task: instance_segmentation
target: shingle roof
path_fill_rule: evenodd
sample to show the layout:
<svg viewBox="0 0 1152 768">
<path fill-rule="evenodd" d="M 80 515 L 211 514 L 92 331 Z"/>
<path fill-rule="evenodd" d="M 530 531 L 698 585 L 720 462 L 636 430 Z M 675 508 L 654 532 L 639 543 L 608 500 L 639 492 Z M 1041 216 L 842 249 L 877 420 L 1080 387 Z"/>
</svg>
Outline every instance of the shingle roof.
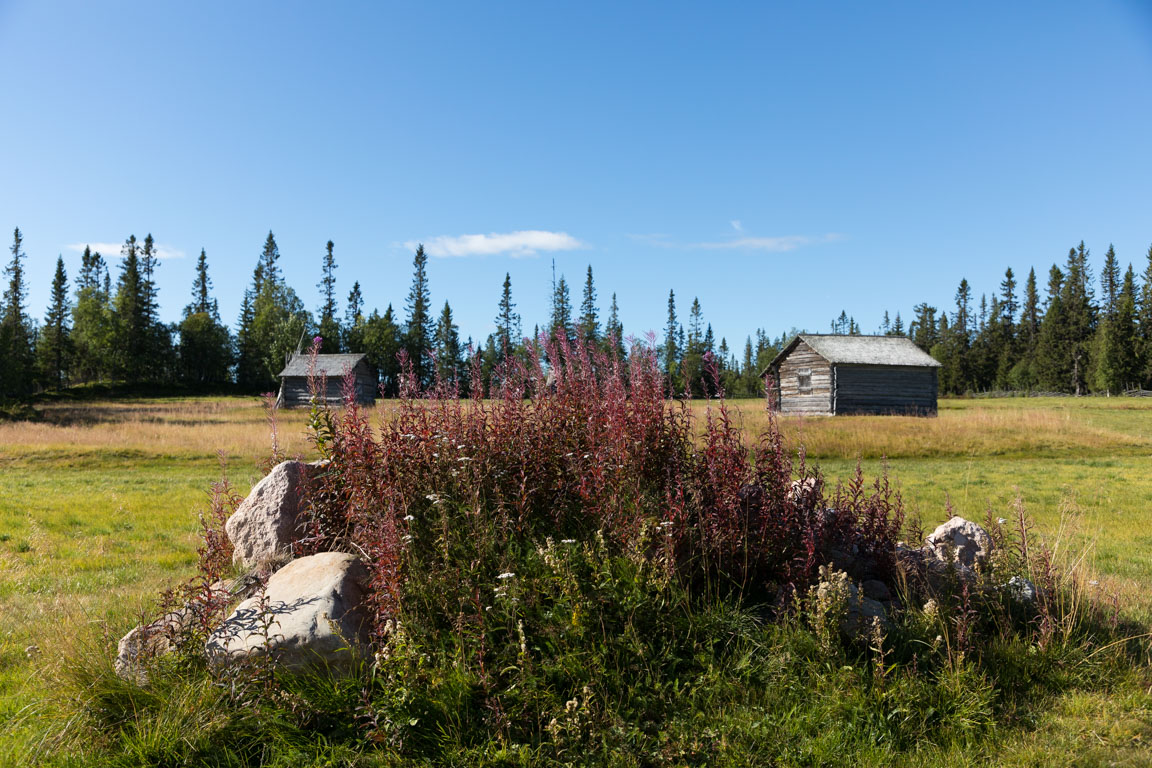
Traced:
<svg viewBox="0 0 1152 768">
<path fill-rule="evenodd" d="M 834 364 L 881 365 L 927 367 L 941 367 L 940 363 L 918 347 L 907 337 L 891 336 L 834 335 L 802 334 L 797 336 L 773 359 L 768 368 L 776 366 L 793 350 L 799 341 L 804 341 L 819 355 Z"/>
<path fill-rule="evenodd" d="M 359 363 L 366 358 L 366 354 L 361 353 L 357 354 L 320 354 L 316 356 L 315 375 L 325 375 L 330 378 L 343 376 L 346 369 L 352 369 Z M 310 354 L 294 353 L 287 365 L 278 375 L 279 377 L 290 376 L 309 376 Z"/>
</svg>

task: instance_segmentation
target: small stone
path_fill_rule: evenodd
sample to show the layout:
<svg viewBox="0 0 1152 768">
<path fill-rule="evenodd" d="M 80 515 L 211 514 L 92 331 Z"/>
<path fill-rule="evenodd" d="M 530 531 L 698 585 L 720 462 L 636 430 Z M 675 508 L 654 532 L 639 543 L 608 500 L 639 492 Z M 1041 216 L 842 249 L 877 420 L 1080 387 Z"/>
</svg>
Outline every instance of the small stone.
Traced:
<svg viewBox="0 0 1152 768">
<path fill-rule="evenodd" d="M 1034 604 L 1037 596 L 1037 591 L 1035 585 L 1029 580 L 1021 576 L 1013 576 L 1003 587 L 1007 594 L 1018 602 L 1028 605 Z"/>
<path fill-rule="evenodd" d="M 891 600 L 892 596 L 890 590 L 886 584 L 876 579 L 871 579 L 864 581 L 861 585 L 861 589 L 866 597 L 882 602 Z"/>
</svg>

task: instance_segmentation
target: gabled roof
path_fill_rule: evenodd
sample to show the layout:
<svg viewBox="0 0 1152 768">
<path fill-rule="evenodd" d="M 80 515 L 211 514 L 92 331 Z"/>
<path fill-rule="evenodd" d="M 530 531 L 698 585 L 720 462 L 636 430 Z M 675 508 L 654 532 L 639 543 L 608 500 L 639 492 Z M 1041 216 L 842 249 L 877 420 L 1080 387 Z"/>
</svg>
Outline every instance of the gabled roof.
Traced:
<svg viewBox="0 0 1152 768">
<path fill-rule="evenodd" d="M 895 336 L 831 335 L 811 334 L 800 334 L 793 338 L 771 362 L 762 374 L 779 365 L 795 348 L 800 341 L 805 342 L 819 355 L 832 364 L 877 365 L 923 367 L 941 367 L 940 363 L 918 347 L 907 337 Z"/>
<path fill-rule="evenodd" d="M 316 376 L 325 375 L 330 378 L 342 377 L 346 369 L 353 368 L 362 361 L 366 359 L 366 354 L 359 353 L 357 354 L 320 354 L 316 355 L 315 370 Z M 309 376 L 310 355 L 305 353 L 294 353 L 287 365 L 278 375 L 279 377 L 290 376 Z"/>
</svg>

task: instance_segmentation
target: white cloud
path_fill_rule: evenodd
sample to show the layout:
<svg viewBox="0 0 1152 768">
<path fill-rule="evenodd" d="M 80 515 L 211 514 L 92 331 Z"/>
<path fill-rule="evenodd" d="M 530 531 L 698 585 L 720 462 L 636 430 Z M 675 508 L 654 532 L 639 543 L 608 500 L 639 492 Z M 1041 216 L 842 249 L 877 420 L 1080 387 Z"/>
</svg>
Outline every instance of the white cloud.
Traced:
<svg viewBox="0 0 1152 768">
<path fill-rule="evenodd" d="M 80 243 L 69 244 L 64 247 L 71 251 L 82 252 L 87 248 L 102 255 L 108 260 L 119 256 L 124 243 L 94 242 Z M 185 258 L 185 252 L 172 246 L 158 243 L 153 246 L 157 257 L 161 260 L 180 259 Z"/>
<path fill-rule="evenodd" d="M 742 224 L 740 220 L 732 220 L 730 223 L 733 229 L 738 232 L 744 232 Z"/>
<path fill-rule="evenodd" d="M 506 233 L 472 234 L 453 236 L 438 236 L 424 243 L 425 251 L 429 256 L 445 258 L 493 255 L 506 253 L 515 258 L 536 256 L 539 252 L 567 251 L 586 248 L 586 244 L 566 233 L 535 230 L 526 230 Z M 407 249 L 415 249 L 419 241 L 408 241 L 403 244 Z"/>
</svg>

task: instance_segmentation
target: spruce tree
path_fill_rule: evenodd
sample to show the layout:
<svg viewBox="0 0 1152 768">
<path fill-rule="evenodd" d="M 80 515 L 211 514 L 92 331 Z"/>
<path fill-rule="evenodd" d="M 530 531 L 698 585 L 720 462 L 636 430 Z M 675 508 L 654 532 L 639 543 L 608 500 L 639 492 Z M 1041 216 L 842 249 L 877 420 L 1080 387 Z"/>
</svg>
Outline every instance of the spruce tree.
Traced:
<svg viewBox="0 0 1152 768">
<path fill-rule="evenodd" d="M 322 263 L 322 279 L 317 285 L 321 292 L 322 300 L 318 332 L 322 339 L 321 353 L 339 353 L 342 349 L 340 324 L 337 315 L 337 303 L 334 272 L 337 267 L 334 258 L 334 241 L 328 240 L 326 246 L 325 254 Z"/>
<path fill-rule="evenodd" d="M 1146 253 L 1146 266 L 1142 276 L 1142 283 L 1139 293 L 1139 299 L 1137 303 L 1138 314 L 1139 354 L 1144 363 L 1142 371 L 1142 382 L 1148 387 L 1152 387 L 1152 245 Z"/>
<path fill-rule="evenodd" d="M 624 330 L 620 320 L 616 294 L 613 292 L 610 308 L 609 317 L 605 324 L 604 345 L 606 353 L 619 360 L 623 360 L 627 356 L 623 341 Z"/>
<path fill-rule="evenodd" d="M 558 280 L 554 280 L 551 304 L 551 313 L 549 331 L 549 336 L 554 340 L 559 338 L 562 334 L 571 341 L 574 335 L 574 329 L 572 323 L 572 309 L 569 294 L 569 290 L 564 275 L 561 275 Z"/>
<path fill-rule="evenodd" d="M 600 333 L 598 314 L 596 303 L 596 292 L 594 284 L 592 266 L 588 265 L 581 306 L 581 313 L 577 329 L 579 333 L 587 343 L 592 344 L 596 343 Z"/>
<path fill-rule="evenodd" d="M 1113 318 L 1117 310 L 1117 304 L 1121 287 L 1121 279 L 1120 270 L 1113 245 L 1110 244 L 1106 253 L 1104 266 L 1100 276 L 1102 293 L 1101 300 L 1101 309 L 1105 318 Z"/>
<path fill-rule="evenodd" d="M 0 366 L 0 399 L 25 395 L 32 390 L 34 370 L 33 328 L 25 308 L 27 292 L 22 261 L 26 256 L 22 248 L 23 234 L 16 227 L 10 252 L 13 257 L 3 272 L 9 283 L 0 302 L 0 359 L 4 364 Z"/>
<path fill-rule="evenodd" d="M 122 247 L 122 260 L 113 303 L 114 313 L 114 331 L 116 363 L 115 372 L 118 377 L 129 383 L 143 382 L 151 364 L 147 357 L 150 351 L 148 294 L 145 288 L 140 256 L 140 246 L 134 235 L 130 235 Z"/>
<path fill-rule="evenodd" d="M 1119 394 L 1136 382 L 1140 374 L 1140 362 L 1136 353 L 1137 332 L 1135 298 L 1135 278 L 1131 267 L 1129 267 L 1120 288 L 1116 293 L 1113 312 L 1102 320 L 1100 327 L 1095 376 L 1095 388 L 1108 394 Z"/>
<path fill-rule="evenodd" d="M 432 368 L 427 356 L 432 350 L 434 331 L 434 326 L 430 311 L 430 293 L 426 270 L 427 260 L 422 243 L 419 244 L 414 255 L 413 266 L 413 278 L 406 304 L 407 322 L 405 333 L 405 347 L 416 382 L 424 388 L 432 382 Z"/>
<path fill-rule="evenodd" d="M 238 384 L 248 391 L 268 391 L 278 386 L 278 374 L 294 351 L 298 349 L 313 327 L 312 318 L 293 289 L 285 283 L 277 264 L 280 255 L 273 233 L 269 232 L 253 275 L 253 284 L 245 297 L 246 301 L 237 335 L 239 356 L 237 368 Z"/>
<path fill-rule="evenodd" d="M 359 302 L 359 285 L 355 285 L 356 297 L 350 297 L 348 321 L 361 340 L 358 350 L 367 354 L 369 361 L 379 374 L 381 392 L 384 397 L 395 397 L 399 391 L 401 369 L 398 354 L 402 345 L 402 335 L 390 303 L 382 317 L 375 309 L 368 318 L 364 319 L 360 310 L 353 310 L 353 299 Z"/>
<path fill-rule="evenodd" d="M 210 295 L 211 286 L 205 250 L 201 250 L 192 289 L 192 300 L 185 308 L 183 318 L 178 326 L 179 342 L 177 349 L 180 381 L 191 388 L 217 387 L 227 382 L 233 358 L 232 338 L 229 329 L 221 323 L 216 300 Z M 252 308 L 248 304 L 246 312 Z"/>
<path fill-rule="evenodd" d="M 57 391 L 61 390 L 68 377 L 71 360 L 71 343 L 69 322 L 71 307 L 68 292 L 67 277 L 62 256 L 58 256 L 51 292 L 51 302 L 47 310 L 44 323 L 41 327 L 39 340 L 37 346 L 41 374 Z"/>
<path fill-rule="evenodd" d="M 99 381 L 110 375 L 110 364 L 112 357 L 112 332 L 113 324 L 108 287 L 109 275 L 106 263 L 100 253 L 86 247 L 82 257 L 82 265 L 77 281 L 76 298 L 72 314 L 73 378 L 82 381 Z"/>
<path fill-rule="evenodd" d="M 435 333 L 436 367 L 437 375 L 440 381 L 446 384 L 458 382 L 463 365 L 458 328 L 454 322 L 449 302 L 446 301 L 437 323 Z"/>
<path fill-rule="evenodd" d="M 668 312 L 663 345 L 662 360 L 664 373 L 671 391 L 677 391 L 678 375 L 682 345 L 678 342 L 678 332 L 679 324 L 677 316 L 674 290 L 670 290 L 668 301 Z"/>
<path fill-rule="evenodd" d="M 514 310 L 516 306 L 512 299 L 510 273 L 506 272 L 503 284 L 501 297 L 498 307 L 498 314 L 495 321 L 497 330 L 495 344 L 498 353 L 502 360 L 504 355 L 511 354 L 521 342 L 521 318 Z"/>
</svg>

